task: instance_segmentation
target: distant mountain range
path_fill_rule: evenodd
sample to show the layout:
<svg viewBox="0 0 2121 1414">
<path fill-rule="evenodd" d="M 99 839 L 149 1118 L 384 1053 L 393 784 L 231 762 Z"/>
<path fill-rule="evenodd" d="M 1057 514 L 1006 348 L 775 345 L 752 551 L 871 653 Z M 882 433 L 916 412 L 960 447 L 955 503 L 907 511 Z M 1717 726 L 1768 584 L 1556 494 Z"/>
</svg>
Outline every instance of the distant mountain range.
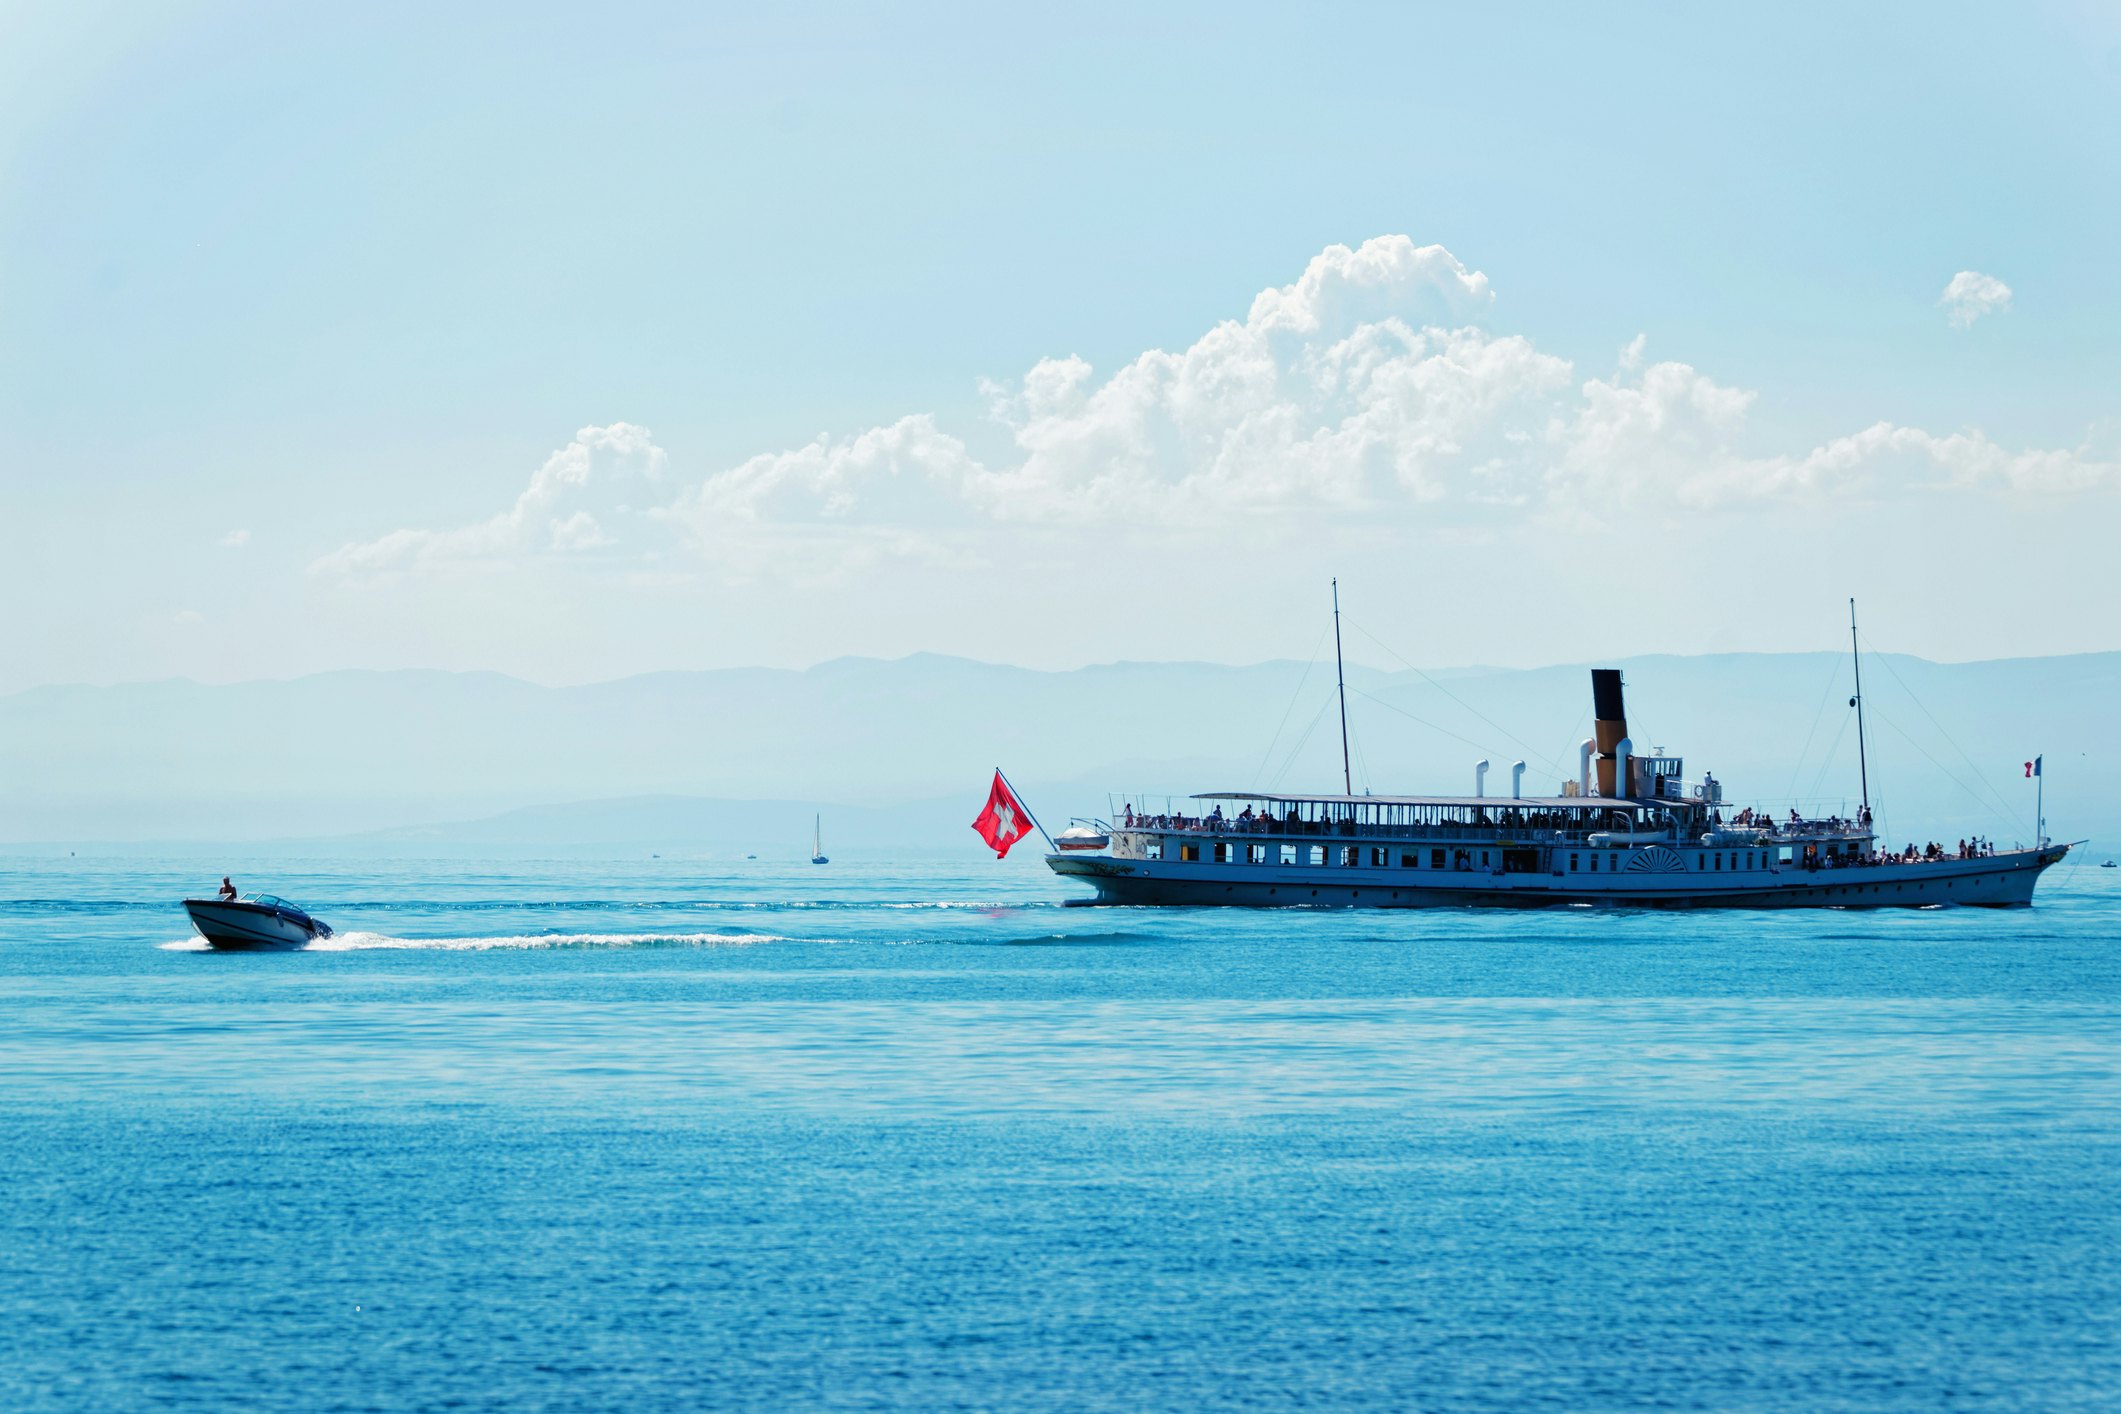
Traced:
<svg viewBox="0 0 2121 1414">
<path fill-rule="evenodd" d="M 1202 789 L 1338 789 L 1341 759 L 1331 663 L 1121 663 L 1053 673 L 923 654 L 891 661 L 846 658 L 801 671 L 754 669 L 656 674 L 556 689 L 487 673 L 339 672 L 282 681 L 42 687 L 0 698 L 0 840 L 19 844 L 315 838 L 445 844 L 743 843 L 767 838 L 807 846 L 809 814 L 826 811 L 828 836 L 850 844 L 964 844 L 992 767 L 1002 765 L 1056 830 L 1070 816 Z M 2115 744 L 2121 653 L 1950 664 L 1884 655 L 1865 659 L 1872 795 L 1893 837 L 2029 836 L 2033 794 L 2020 763 L 2043 751 L 2053 834 L 2121 839 L 2121 749 Z M 1832 655 L 1736 655 L 1622 659 L 1634 740 L 1686 754 L 1689 776 L 1712 769 L 1737 801 L 1818 810 L 1853 802 L 1859 790 L 1848 659 Z M 1512 761 L 1527 760 L 1526 794 L 1549 793 L 1576 770 L 1576 742 L 1589 731 L 1588 672 L 1575 665 L 1539 669 L 1349 670 L 1352 771 L 1358 791 L 1471 793 L 1475 760 L 1490 758 L 1489 793 L 1508 794 Z"/>
</svg>

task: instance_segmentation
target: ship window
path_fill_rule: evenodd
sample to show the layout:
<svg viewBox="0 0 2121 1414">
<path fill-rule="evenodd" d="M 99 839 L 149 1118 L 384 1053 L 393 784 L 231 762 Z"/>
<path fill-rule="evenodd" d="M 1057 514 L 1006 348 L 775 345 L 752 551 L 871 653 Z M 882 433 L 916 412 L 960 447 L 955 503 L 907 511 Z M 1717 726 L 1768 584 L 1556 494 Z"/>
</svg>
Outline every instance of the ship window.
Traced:
<svg viewBox="0 0 2121 1414">
<path fill-rule="evenodd" d="M 1446 851 L 1441 848 L 1433 848 L 1430 852 L 1430 860 L 1429 867 L 1433 869 L 1441 869 L 1445 867 L 1446 861 Z"/>
<path fill-rule="evenodd" d="M 1569 868 L 1572 873 L 1579 869 L 1579 856 L 1572 852 L 1569 857 Z"/>
<path fill-rule="evenodd" d="M 1721 871 L 1723 867 L 1723 853 L 1719 851 L 1713 855 L 1713 868 L 1717 871 Z"/>
<path fill-rule="evenodd" d="M 1489 851 L 1483 850 L 1481 853 L 1481 861 L 1482 866 L 1487 867 L 1491 864 Z"/>
<path fill-rule="evenodd" d="M 1348 867 L 1355 866 L 1360 863 L 1360 849 L 1356 846 L 1341 846 L 1339 853 L 1339 862 L 1341 866 Z"/>
<path fill-rule="evenodd" d="M 1298 863 L 1298 847 L 1292 844 L 1281 844 L 1279 848 L 1279 862 L 1283 865 L 1294 865 Z"/>
<path fill-rule="evenodd" d="M 1267 846 L 1258 844 L 1247 845 L 1247 862 L 1253 864 L 1265 864 L 1267 856 Z"/>
<path fill-rule="evenodd" d="M 1325 861 L 1325 846 L 1315 844 L 1308 847 L 1308 863 L 1312 865 L 1323 865 Z"/>
<path fill-rule="evenodd" d="M 1161 860 L 1164 856 L 1164 846 L 1160 837 L 1146 841 L 1144 852 L 1144 858 L 1150 860 Z"/>
<path fill-rule="evenodd" d="M 1389 851 L 1383 847 L 1372 847 L 1370 851 L 1370 864 L 1374 867 L 1383 867 L 1389 864 Z"/>
<path fill-rule="evenodd" d="M 1215 863 L 1226 863 L 1230 861 L 1231 847 L 1227 842 L 1217 841 L 1212 847 L 1212 856 Z"/>
<path fill-rule="evenodd" d="M 1696 860 L 1697 870 L 1705 870 L 1707 866 L 1707 860 L 1705 855 L 1701 854 L 1696 854 Z"/>
<path fill-rule="evenodd" d="M 1198 862 L 1200 856 L 1198 844 L 1182 844 L 1180 848 L 1180 857 L 1182 862 Z"/>
<path fill-rule="evenodd" d="M 1405 851 L 1400 854 L 1400 868 L 1419 868 L 1419 858 L 1418 851 Z"/>
</svg>

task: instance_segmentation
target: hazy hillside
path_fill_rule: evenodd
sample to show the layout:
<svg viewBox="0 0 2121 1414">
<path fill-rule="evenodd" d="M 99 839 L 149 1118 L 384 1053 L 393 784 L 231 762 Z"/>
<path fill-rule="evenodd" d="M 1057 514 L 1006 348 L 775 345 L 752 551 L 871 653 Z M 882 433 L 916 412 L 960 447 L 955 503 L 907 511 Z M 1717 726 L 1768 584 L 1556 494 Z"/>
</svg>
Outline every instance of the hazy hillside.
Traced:
<svg viewBox="0 0 2121 1414">
<path fill-rule="evenodd" d="M 659 674 L 556 690 L 488 674 L 350 672 L 218 687 L 181 681 L 102 687 L 46 687 L 0 699 L 0 838 L 18 842 L 326 836 L 430 827 L 535 807 L 646 796 L 777 802 L 790 819 L 823 803 L 880 811 L 843 819 L 858 834 L 958 829 L 1000 763 L 1051 817 L 1105 809 L 1105 789 L 1137 797 L 1212 788 L 1338 786 L 1340 763 L 1330 664 L 1113 664 L 1057 674 L 926 655 L 893 661 L 839 660 L 805 671 L 744 670 Z M 2121 836 L 2121 759 L 2111 729 L 2121 691 L 2121 653 L 1948 665 L 1903 658 L 1866 658 L 1873 793 L 1895 834 L 2027 833 L 2032 792 L 2018 764 L 2038 750 L 2049 756 L 2049 815 L 2057 834 Z M 1839 804 L 1858 790 L 1847 659 L 1827 654 L 1635 658 L 1624 662 L 1634 739 L 1686 753 L 1692 774 L 1709 767 L 1746 801 Z M 1474 760 L 1491 758 L 1490 792 L 1507 794 L 1509 762 L 1528 759 L 1527 792 L 1552 792 L 1589 727 L 1587 671 L 1574 665 L 1527 671 L 1349 672 L 1357 789 L 1470 791 Z M 553 836 L 609 832 L 635 806 L 536 811 L 490 830 Z"/>
</svg>

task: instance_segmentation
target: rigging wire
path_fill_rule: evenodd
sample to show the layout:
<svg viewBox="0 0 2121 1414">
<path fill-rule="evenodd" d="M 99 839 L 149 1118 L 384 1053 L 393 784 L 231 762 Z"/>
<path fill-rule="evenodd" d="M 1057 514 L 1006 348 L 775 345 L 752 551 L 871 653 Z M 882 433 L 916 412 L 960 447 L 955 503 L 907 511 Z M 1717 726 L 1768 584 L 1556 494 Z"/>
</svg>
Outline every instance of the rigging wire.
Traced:
<svg viewBox="0 0 2121 1414">
<path fill-rule="evenodd" d="M 1942 775 L 1968 794 L 1985 811 L 1991 808 L 1991 802 L 1983 797 L 1932 755 L 1916 740 L 1889 718 L 1885 718 L 1880 710 L 1874 704 L 1872 713 L 1882 720 L 1911 745 Z M 2015 829 L 2022 823 L 2006 815 L 2002 817 L 2005 826 Z"/>
<path fill-rule="evenodd" d="M 1959 755 L 1981 785 L 1989 791 L 1989 799 L 1983 802 L 1985 808 L 1992 805 L 1999 810 L 2002 819 L 2015 825 L 2016 815 L 1978 766 L 1914 693 L 1893 667 L 1889 657 L 1873 646 L 1874 661 L 1883 663 L 1896 682 L 1944 739 Z M 1869 640 L 1866 634 L 1863 639 L 1868 644 Z"/>
<path fill-rule="evenodd" d="M 1267 781 L 1265 789 L 1270 791 L 1276 789 L 1306 745 L 1309 738 L 1334 702 L 1333 697 L 1328 697 L 1320 706 L 1296 742 L 1279 770 Z"/>
<path fill-rule="evenodd" d="M 1569 735 L 1569 744 L 1573 749 L 1583 738 L 1582 734 L 1591 719 L 1593 707 L 1586 706 Z M 1573 779 L 1563 772 L 1558 778 L 1564 781 Z M 1566 760 L 1567 750 L 1565 749 L 1562 760 Z"/>
<path fill-rule="evenodd" d="M 1470 746 L 1489 755 L 1496 755 L 1489 746 L 1440 726 L 1360 689 L 1350 689 L 1350 691 L 1415 722 Z"/>
<path fill-rule="evenodd" d="M 1792 773 L 1786 792 L 1786 798 L 1794 801 L 1796 785 L 1801 776 L 1802 766 L 1806 758 L 1827 704 L 1837 683 L 1841 664 L 1840 658 L 1836 654 L 1826 687 L 1815 711 L 1815 716 L 1803 746 L 1793 764 Z M 1843 730 L 1847 727 L 1844 721 Z"/>
<path fill-rule="evenodd" d="M 1350 621 L 1350 626 L 1475 718 L 1548 766 L 1566 776 L 1554 759 L 1541 752 L 1481 713 L 1361 625 Z M 1486 745 L 1461 737 L 1457 738 L 1493 755 L 1501 755 Z"/>
<path fill-rule="evenodd" d="M 1254 774 L 1253 780 L 1256 789 L 1272 757 L 1275 748 L 1302 693 L 1311 671 L 1315 667 L 1328 630 L 1322 630 L 1298 683 L 1286 707 L 1282 718 L 1268 744 L 1259 767 Z"/>
<path fill-rule="evenodd" d="M 1350 738 L 1356 763 L 1362 767 L 1365 778 L 1365 793 L 1369 792 L 1374 779 L 1367 762 L 1359 735 L 1350 721 Z"/>
<path fill-rule="evenodd" d="M 1831 744 L 1828 748 L 1818 774 L 1815 779 L 1808 798 L 1816 800 L 1825 776 L 1834 763 L 1840 742 L 1844 739 L 1847 729 L 1855 714 L 1853 705 L 1845 714 Z"/>
</svg>

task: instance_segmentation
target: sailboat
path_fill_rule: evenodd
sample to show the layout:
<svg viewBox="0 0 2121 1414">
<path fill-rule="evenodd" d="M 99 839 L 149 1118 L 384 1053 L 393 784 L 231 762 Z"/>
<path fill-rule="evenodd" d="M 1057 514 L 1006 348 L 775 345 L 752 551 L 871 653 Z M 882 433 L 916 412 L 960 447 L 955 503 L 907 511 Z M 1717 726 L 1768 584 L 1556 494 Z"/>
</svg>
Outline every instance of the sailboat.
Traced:
<svg viewBox="0 0 2121 1414">
<path fill-rule="evenodd" d="M 810 861 L 815 865 L 822 865 L 830 863 L 829 858 L 822 852 L 821 835 L 821 816 L 815 816 L 814 824 L 813 854 Z"/>
</svg>

